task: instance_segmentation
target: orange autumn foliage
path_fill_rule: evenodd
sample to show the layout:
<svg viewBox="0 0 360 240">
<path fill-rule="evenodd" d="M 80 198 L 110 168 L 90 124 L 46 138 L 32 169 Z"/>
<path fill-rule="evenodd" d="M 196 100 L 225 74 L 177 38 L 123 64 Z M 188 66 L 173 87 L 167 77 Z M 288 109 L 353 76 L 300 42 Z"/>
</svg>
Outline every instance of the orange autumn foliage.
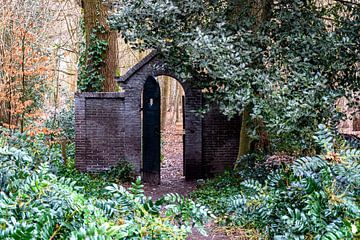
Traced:
<svg viewBox="0 0 360 240">
<path fill-rule="evenodd" d="M 37 39 L 36 34 L 37 28 L 31 28 L 34 24 L 19 15 L 15 15 L 11 10 L 7 11 L 5 7 L 0 14 L 0 84 L 0 126 L 12 129 L 19 129 L 23 132 L 26 128 L 26 124 L 30 122 L 34 119 L 39 116 L 38 110 L 43 97 L 42 90 L 44 88 L 45 80 L 49 72 L 50 62 L 47 52 L 42 49 Z"/>
<path fill-rule="evenodd" d="M 61 134 L 61 130 L 59 129 L 51 129 L 44 127 L 34 127 L 31 129 L 27 130 L 27 133 L 25 133 L 29 136 L 35 136 L 41 134 L 43 134 L 47 136 L 54 136 L 52 137 L 59 136 Z"/>
</svg>

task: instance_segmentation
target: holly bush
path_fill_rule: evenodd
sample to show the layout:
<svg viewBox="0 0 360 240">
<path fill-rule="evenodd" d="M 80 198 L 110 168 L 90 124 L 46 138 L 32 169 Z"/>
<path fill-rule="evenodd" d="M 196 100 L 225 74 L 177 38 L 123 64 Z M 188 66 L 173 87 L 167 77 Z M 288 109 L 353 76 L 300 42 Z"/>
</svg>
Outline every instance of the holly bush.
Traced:
<svg viewBox="0 0 360 240">
<path fill-rule="evenodd" d="M 301 152 L 314 146 L 312 135 L 320 124 L 338 121 L 342 116 L 334 104 L 339 97 L 346 96 L 350 100 L 360 98 L 356 92 L 359 88 L 359 53 L 360 5 L 352 1 L 281 0 L 277 1 L 269 0 L 256 1 L 244 0 L 162 0 L 154 1 L 132 0 L 116 0 L 114 13 L 110 18 L 110 22 L 134 48 L 141 50 L 157 49 L 166 62 L 165 67 L 175 70 L 180 80 L 188 81 L 195 87 L 201 88 L 207 101 L 218 103 L 221 112 L 230 118 L 243 112 L 245 108 L 249 108 L 252 124 L 250 133 L 254 138 L 258 137 L 257 128 L 263 128 L 256 123 L 262 122 L 270 140 L 273 152 Z"/>
</svg>

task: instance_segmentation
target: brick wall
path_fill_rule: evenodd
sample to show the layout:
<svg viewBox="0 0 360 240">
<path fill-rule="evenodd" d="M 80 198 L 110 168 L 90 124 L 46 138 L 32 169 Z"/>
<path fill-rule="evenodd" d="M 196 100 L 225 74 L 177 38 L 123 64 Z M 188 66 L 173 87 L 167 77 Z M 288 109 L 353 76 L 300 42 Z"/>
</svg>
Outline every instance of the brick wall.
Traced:
<svg viewBox="0 0 360 240">
<path fill-rule="evenodd" d="M 142 165 L 142 156 L 141 152 L 142 140 L 141 100 L 144 83 L 149 76 L 158 76 L 165 75 L 177 79 L 183 86 L 185 93 L 185 107 L 184 111 L 185 125 L 184 160 L 185 164 L 184 168 L 186 179 L 197 179 L 212 176 L 223 171 L 227 168 L 231 168 L 236 158 L 238 149 L 240 126 L 240 118 L 229 121 L 214 107 L 203 119 L 195 112 L 201 108 L 203 101 L 202 93 L 200 89 L 193 88 L 186 82 L 181 81 L 176 75 L 165 66 L 157 54 L 152 53 L 137 64 L 122 77 L 116 81 L 124 89 L 125 93 L 78 93 L 75 97 L 76 139 L 76 167 L 82 171 L 101 171 L 116 165 L 119 160 L 126 160 L 134 165 L 136 171 L 140 176 Z"/>
<path fill-rule="evenodd" d="M 239 116 L 229 120 L 221 114 L 216 106 L 211 107 L 211 111 L 206 114 L 203 120 L 203 165 L 205 177 L 211 177 L 215 175 L 224 171 L 224 170 L 233 168 L 234 161 L 236 160 L 238 151 L 240 130 L 241 126 L 241 119 Z"/>
<path fill-rule="evenodd" d="M 125 160 L 125 138 L 124 117 L 125 105 L 123 93 L 77 93 L 75 96 L 75 102 L 76 158 L 76 166 L 79 170 L 92 172 L 96 172 L 106 170 L 112 166 L 116 166 L 119 160 Z"/>
<path fill-rule="evenodd" d="M 360 114 L 358 114 L 354 117 L 353 122 L 353 131 L 355 131 L 360 132 Z"/>
</svg>

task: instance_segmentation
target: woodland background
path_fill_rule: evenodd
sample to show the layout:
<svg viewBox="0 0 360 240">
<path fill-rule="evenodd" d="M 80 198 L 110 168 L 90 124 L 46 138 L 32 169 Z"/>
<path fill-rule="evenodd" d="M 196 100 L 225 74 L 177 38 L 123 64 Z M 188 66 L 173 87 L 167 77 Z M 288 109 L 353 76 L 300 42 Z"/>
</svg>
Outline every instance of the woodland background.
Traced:
<svg viewBox="0 0 360 240">
<path fill-rule="evenodd" d="M 44 121 L 51 121 L 52 128 L 59 124 L 58 116 L 60 112 L 66 112 L 73 108 L 74 93 L 78 91 L 77 82 L 80 74 L 84 74 L 79 70 L 81 57 L 81 51 L 84 44 L 82 12 L 81 2 L 74 0 L 55 1 L 50 0 L 30 1 L 8 1 L 4 0 L 1 5 L 0 40 L 0 121 L 4 127 L 11 129 L 18 129 L 22 132 L 29 129 L 33 130 L 37 127 L 43 126 Z M 117 76 L 124 74 L 127 70 L 146 56 L 149 52 L 140 52 L 133 49 L 121 39 L 117 31 L 112 31 L 111 36 L 112 40 L 109 59 L 113 62 L 107 65 L 106 77 L 113 80 Z M 174 81 L 160 81 L 163 93 L 163 108 L 171 109 L 180 106 L 181 87 Z M 107 86 L 107 91 L 117 91 L 114 81 L 109 81 L 111 85 Z M 101 1 L 83 1 L 88 2 L 90 10 Z M 89 30 L 94 26 L 88 26 Z"/>
<path fill-rule="evenodd" d="M 206 236 L 206 227 L 215 235 L 218 229 L 225 238 L 244 239 L 357 239 L 360 235 L 360 167 L 359 64 L 360 2 L 356 0 L 330 0 L 326 1 L 300 0 L 147 0 L 0 0 L 0 239 L 187 239 L 196 230 Z M 205 96 L 218 104 L 221 111 L 229 118 L 237 114 L 243 117 L 238 158 L 233 169 L 211 180 L 201 180 L 195 183 L 196 190 L 185 196 L 175 193 L 152 199 L 139 178 L 135 179 L 132 167 L 125 162 L 107 172 L 94 175 L 78 172 L 74 166 L 74 93 L 78 91 L 123 91 L 114 83 L 114 78 L 120 76 L 154 49 L 160 50 L 169 64 L 174 64 L 184 80 L 195 76 Z M 159 78 L 162 92 L 162 122 L 181 123 L 181 97 L 184 93 L 179 83 Z"/>
</svg>

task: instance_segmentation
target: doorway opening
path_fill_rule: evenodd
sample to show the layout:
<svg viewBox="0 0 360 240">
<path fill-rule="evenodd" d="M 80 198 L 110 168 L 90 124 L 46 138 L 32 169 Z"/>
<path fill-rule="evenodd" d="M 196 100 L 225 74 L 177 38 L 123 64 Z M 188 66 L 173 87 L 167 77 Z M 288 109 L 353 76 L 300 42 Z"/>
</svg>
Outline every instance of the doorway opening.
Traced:
<svg viewBox="0 0 360 240">
<path fill-rule="evenodd" d="M 146 81 L 144 85 L 142 101 L 142 171 L 144 180 L 153 184 L 169 184 L 185 180 L 184 164 L 185 120 L 184 110 L 185 102 L 185 93 L 183 88 L 177 80 L 168 76 L 160 76 L 156 78 L 150 76 Z"/>
<path fill-rule="evenodd" d="M 161 166 L 160 173 L 161 177 L 161 181 L 163 184 L 180 181 L 185 179 L 184 168 L 184 137 L 185 132 L 184 119 L 185 93 L 181 84 L 174 78 L 167 76 L 159 76 L 157 79 L 159 83 L 161 91 L 161 114 L 160 112 L 161 120 L 161 158 L 160 156 Z"/>
</svg>

